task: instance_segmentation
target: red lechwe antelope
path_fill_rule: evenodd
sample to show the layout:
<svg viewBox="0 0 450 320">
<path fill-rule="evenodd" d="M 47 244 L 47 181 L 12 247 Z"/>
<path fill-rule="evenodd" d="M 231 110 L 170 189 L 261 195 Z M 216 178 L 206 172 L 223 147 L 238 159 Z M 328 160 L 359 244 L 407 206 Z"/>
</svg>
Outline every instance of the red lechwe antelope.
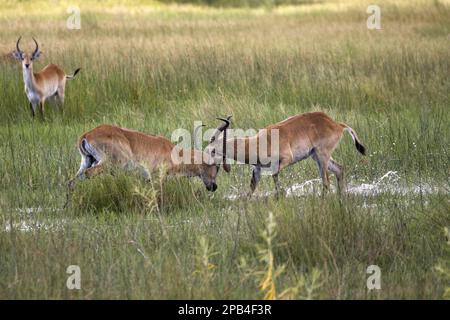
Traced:
<svg viewBox="0 0 450 320">
<path fill-rule="evenodd" d="M 16 50 L 14 53 L 15 58 L 22 61 L 23 76 L 25 87 L 25 91 L 28 98 L 31 111 L 33 118 L 39 105 L 39 111 L 43 117 L 44 111 L 44 104 L 47 98 L 56 98 L 56 102 L 62 107 L 64 103 L 64 96 L 66 80 L 72 80 L 81 68 L 76 69 L 71 76 L 66 75 L 64 71 L 55 64 L 50 64 L 43 68 L 40 72 L 36 73 L 33 72 L 33 61 L 38 59 L 41 54 L 37 41 L 33 38 L 36 46 L 32 54 L 27 54 L 20 50 L 19 45 L 21 38 L 20 36 L 16 44 Z"/>
<path fill-rule="evenodd" d="M 77 176 L 68 183 L 71 189 L 76 178 L 91 177 L 100 172 L 106 163 L 120 166 L 126 169 L 136 170 L 147 180 L 150 176 L 151 172 L 164 166 L 168 175 L 178 175 L 192 177 L 200 177 L 208 191 L 214 192 L 217 188 L 216 177 L 220 167 L 220 163 L 224 163 L 223 159 L 215 162 L 215 148 L 208 154 L 196 149 L 184 149 L 175 145 L 165 137 L 147 134 L 136 131 L 109 125 L 103 124 L 81 135 L 78 141 L 78 147 L 81 158 L 81 164 Z M 225 125 L 218 127 L 214 136 L 221 134 L 226 137 L 226 131 L 230 122 L 226 119 L 219 119 L 224 121 Z M 229 167 L 225 164 L 224 169 L 229 173 Z"/>
<path fill-rule="evenodd" d="M 235 137 L 227 139 L 224 145 L 226 149 L 226 158 L 234 160 L 238 163 L 254 165 L 251 182 L 251 192 L 254 191 L 261 177 L 261 169 L 267 167 L 272 168 L 271 174 L 274 180 L 276 189 L 278 195 L 280 189 L 278 175 L 282 169 L 306 158 L 311 157 L 316 161 L 323 184 L 323 190 L 327 191 L 329 187 L 328 170 L 337 176 L 338 190 L 345 190 L 343 167 L 330 157 L 337 146 L 345 131 L 349 132 L 355 144 L 356 148 L 361 154 L 365 155 L 365 148 L 360 142 L 355 131 L 346 124 L 336 122 L 323 112 L 312 112 L 293 116 L 283 121 L 260 130 L 256 135 L 247 137 Z M 224 137 L 217 137 L 217 144 L 223 144 Z M 263 139 L 267 150 L 261 151 Z M 219 148 L 217 156 L 223 156 Z M 277 141 L 273 138 L 276 131 Z M 278 142 L 278 146 L 273 145 Z"/>
</svg>

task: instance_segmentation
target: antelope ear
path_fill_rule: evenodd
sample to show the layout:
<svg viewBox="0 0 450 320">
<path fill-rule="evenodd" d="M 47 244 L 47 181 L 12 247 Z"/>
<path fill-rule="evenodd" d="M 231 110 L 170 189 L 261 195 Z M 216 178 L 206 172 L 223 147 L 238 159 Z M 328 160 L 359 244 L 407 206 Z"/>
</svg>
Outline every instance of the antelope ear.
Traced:
<svg viewBox="0 0 450 320">
<path fill-rule="evenodd" d="M 16 58 L 18 60 L 23 60 L 23 57 L 21 52 L 17 51 L 13 51 L 13 55 L 15 59 Z"/>
<path fill-rule="evenodd" d="M 228 174 L 231 170 L 231 166 L 228 164 L 223 164 L 224 171 L 225 170 Z"/>
<path fill-rule="evenodd" d="M 42 53 L 43 52 L 39 51 L 35 53 L 34 53 L 31 58 L 31 60 L 35 60 L 39 59 L 39 58 Z"/>
</svg>

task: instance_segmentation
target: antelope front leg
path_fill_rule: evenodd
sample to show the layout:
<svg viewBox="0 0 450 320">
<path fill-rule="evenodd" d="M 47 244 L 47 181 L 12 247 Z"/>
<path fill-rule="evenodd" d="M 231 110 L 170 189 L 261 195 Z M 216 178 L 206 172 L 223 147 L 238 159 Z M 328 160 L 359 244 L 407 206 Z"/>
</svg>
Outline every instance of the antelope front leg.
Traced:
<svg viewBox="0 0 450 320">
<path fill-rule="evenodd" d="M 32 103 L 30 101 L 29 105 L 33 119 L 35 118 L 35 109 Z"/>
<path fill-rule="evenodd" d="M 276 199 L 278 200 L 281 193 L 285 195 L 284 189 L 283 191 L 282 189 L 279 180 L 279 174 L 281 170 L 290 165 L 292 159 L 288 157 L 286 157 L 281 159 L 278 165 L 278 167 L 273 168 L 273 172 L 272 177 L 275 185 L 276 193 Z"/>
</svg>

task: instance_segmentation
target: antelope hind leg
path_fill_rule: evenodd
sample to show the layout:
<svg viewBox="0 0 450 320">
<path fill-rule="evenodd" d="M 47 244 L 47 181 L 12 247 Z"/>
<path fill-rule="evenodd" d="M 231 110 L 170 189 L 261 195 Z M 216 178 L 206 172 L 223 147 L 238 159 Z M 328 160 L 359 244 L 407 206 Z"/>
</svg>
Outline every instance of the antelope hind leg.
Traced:
<svg viewBox="0 0 450 320">
<path fill-rule="evenodd" d="M 329 158 L 324 155 L 316 152 L 312 154 L 313 159 L 316 161 L 319 171 L 320 176 L 322 180 L 323 186 L 322 196 L 323 196 L 328 192 L 329 188 L 329 183 L 328 168 Z"/>
<path fill-rule="evenodd" d="M 338 188 L 338 193 L 345 193 L 346 191 L 346 186 L 344 178 L 344 167 L 332 159 L 330 158 L 329 162 L 328 163 L 328 170 L 332 172 L 336 177 Z"/>
<path fill-rule="evenodd" d="M 250 184 L 251 190 L 248 196 L 251 196 L 256 188 L 257 185 L 261 178 L 261 168 L 257 166 L 254 166 L 252 173 L 251 186 Z"/>
</svg>

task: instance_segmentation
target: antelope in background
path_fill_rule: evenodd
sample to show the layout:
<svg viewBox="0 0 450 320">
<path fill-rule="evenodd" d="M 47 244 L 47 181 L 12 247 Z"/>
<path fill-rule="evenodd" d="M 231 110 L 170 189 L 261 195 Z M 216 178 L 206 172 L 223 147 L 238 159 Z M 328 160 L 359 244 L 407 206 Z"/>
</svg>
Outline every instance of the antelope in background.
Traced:
<svg viewBox="0 0 450 320">
<path fill-rule="evenodd" d="M 329 189 L 329 181 L 328 170 L 336 176 L 338 185 L 338 191 L 345 190 L 343 166 L 333 160 L 331 156 L 346 130 L 351 136 L 357 150 L 365 156 L 365 148 L 360 142 L 355 131 L 346 124 L 336 122 L 323 112 L 312 112 L 293 116 L 281 122 L 269 126 L 259 131 L 255 136 L 243 137 L 235 137 L 228 139 L 222 136 L 216 141 L 224 146 L 222 150 L 226 150 L 225 158 L 232 159 L 237 162 L 253 165 L 251 184 L 251 193 L 253 193 L 261 177 L 261 169 L 265 167 L 276 168 L 271 172 L 278 197 L 280 189 L 278 175 L 282 169 L 311 156 L 317 164 L 323 185 L 323 194 Z M 273 130 L 277 130 L 279 147 L 271 146 L 272 140 Z M 261 157 L 260 144 L 263 139 L 266 139 L 267 148 L 265 152 L 266 156 Z M 278 159 L 278 164 L 271 163 L 271 159 Z"/>
<path fill-rule="evenodd" d="M 57 103 L 60 107 L 62 109 L 64 102 L 64 96 L 66 81 L 74 79 L 75 75 L 79 72 L 80 68 L 76 69 L 73 74 L 69 76 L 65 74 L 65 72 L 55 64 L 50 64 L 43 68 L 40 72 L 36 73 L 33 72 L 33 61 L 38 59 L 41 54 L 37 41 L 33 38 L 35 45 L 35 50 L 30 55 L 20 50 L 19 45 L 21 38 L 20 36 L 16 44 L 16 50 L 14 53 L 15 58 L 22 61 L 23 78 L 25 86 L 25 90 L 33 117 L 35 116 L 36 110 L 39 105 L 39 110 L 42 117 L 44 116 L 44 103 L 48 98 L 55 97 Z"/>
<path fill-rule="evenodd" d="M 217 188 L 216 177 L 220 167 L 220 162 L 214 160 L 216 153 L 215 148 L 210 148 L 211 152 L 207 154 L 199 150 L 193 149 L 185 149 L 177 147 L 167 138 L 109 125 L 103 124 L 81 135 L 78 141 L 78 147 L 81 158 L 81 164 L 75 178 L 69 182 L 69 188 L 72 188 L 76 178 L 91 177 L 101 172 L 106 163 L 117 165 L 130 170 L 136 170 L 144 179 L 149 179 L 151 172 L 165 166 L 168 175 L 178 175 L 190 177 L 200 177 L 208 191 L 214 192 Z M 216 129 L 215 137 L 223 133 L 226 138 L 226 130 L 230 124 L 227 119 L 222 119 L 226 124 Z M 188 161 L 183 162 L 175 161 L 174 155 L 181 157 L 187 156 Z M 229 166 L 224 166 L 225 171 L 229 172 Z"/>
</svg>

